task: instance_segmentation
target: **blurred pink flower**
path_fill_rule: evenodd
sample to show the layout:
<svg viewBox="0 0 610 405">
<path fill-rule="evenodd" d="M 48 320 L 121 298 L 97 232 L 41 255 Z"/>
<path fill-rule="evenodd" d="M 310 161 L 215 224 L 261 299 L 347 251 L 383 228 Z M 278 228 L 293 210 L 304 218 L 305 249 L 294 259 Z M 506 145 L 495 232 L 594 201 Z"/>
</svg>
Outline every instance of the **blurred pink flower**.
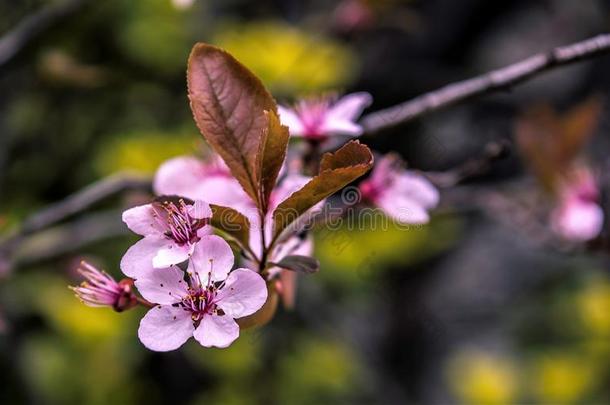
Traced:
<svg viewBox="0 0 610 405">
<path fill-rule="evenodd" d="M 585 241 L 590 240 L 598 236 L 602 229 L 604 217 L 603 211 L 599 204 L 599 191 L 594 177 L 589 170 L 580 168 L 570 180 L 562 185 L 560 191 L 560 199 L 558 205 L 551 214 L 551 225 L 553 230 L 559 235 L 567 240 L 580 241 Z"/>
<path fill-rule="evenodd" d="M 228 347 L 239 335 L 239 327 L 234 319 L 250 315 L 262 307 L 267 298 L 267 285 L 260 275 L 251 270 L 242 268 L 231 271 L 234 263 L 233 253 L 228 243 L 218 236 L 211 235 L 203 237 L 197 245 L 189 262 L 186 282 L 184 272 L 175 266 L 160 270 L 151 268 L 140 278 L 135 281 L 137 288 L 145 299 L 158 305 L 148 311 L 141 321 L 138 333 L 140 339 L 147 348 L 156 351 L 168 351 L 177 349 L 192 336 L 204 347 Z"/>
<path fill-rule="evenodd" d="M 207 221 L 212 217 L 212 212 L 208 204 L 199 199 L 190 205 L 181 199 L 177 201 L 162 201 L 135 207 L 123 212 L 123 220 L 132 231 L 145 237 L 128 249 L 121 261 L 121 268 L 124 274 L 133 278 L 138 278 L 152 266 L 156 268 L 163 268 L 183 262 L 188 259 L 196 244 L 202 236 L 209 234 L 212 230 Z"/>
<path fill-rule="evenodd" d="M 236 208 L 235 204 L 241 205 L 247 204 L 251 201 L 238 182 L 231 174 L 228 168 L 219 156 L 215 155 L 206 161 L 194 157 L 184 156 L 173 158 L 163 163 L 156 172 L 153 184 L 154 192 L 158 195 L 173 195 L 185 197 L 194 200 L 203 200 L 209 203 Z"/>
<path fill-rule="evenodd" d="M 299 101 L 293 108 L 278 106 L 278 110 L 282 124 L 289 126 L 291 136 L 301 137 L 316 141 L 323 141 L 333 135 L 339 135 L 360 136 L 363 131 L 362 127 L 355 122 L 365 108 L 372 103 L 372 96 L 364 91 L 347 95 L 334 102 L 327 97 Z"/>
<path fill-rule="evenodd" d="M 379 207 L 390 217 L 402 224 L 421 224 L 429 222 L 430 217 L 428 211 L 436 207 L 439 201 L 439 194 L 437 189 L 424 177 L 413 171 L 403 169 L 398 158 L 392 155 L 386 155 L 377 162 L 370 177 L 361 183 L 359 187 L 363 200 Z"/>
<path fill-rule="evenodd" d="M 132 289 L 133 284 L 132 280 L 126 279 L 118 282 L 108 274 L 83 261 L 80 265 L 78 272 L 85 277 L 86 281 L 84 281 L 77 287 L 68 287 L 75 292 L 76 297 L 80 299 L 84 304 L 93 307 L 111 307 L 118 312 L 128 309 L 136 305 L 137 301 Z"/>
<path fill-rule="evenodd" d="M 333 13 L 333 21 L 335 26 L 341 30 L 349 32 L 349 31 L 365 29 L 370 27 L 374 24 L 375 20 L 374 12 L 371 7 L 366 1 L 360 0 L 342 0 L 335 9 Z"/>
<path fill-rule="evenodd" d="M 246 216 L 250 222 L 250 244 L 253 251 L 260 257 L 262 250 L 261 225 L 258 210 L 252 200 L 248 197 L 239 184 L 232 176 L 224 163 L 219 157 L 215 156 L 208 163 L 193 157 L 180 157 L 169 160 L 160 166 L 156 174 L 154 182 L 154 189 L 157 194 L 164 195 L 175 195 L 195 200 L 202 199 L 210 203 L 231 207 Z M 265 241 L 269 244 L 272 234 L 273 219 L 272 214 L 276 207 L 293 193 L 305 185 L 312 178 L 293 173 L 285 173 L 289 170 L 284 167 L 281 172 L 279 181 L 270 196 L 268 211 L 265 221 L 266 228 Z M 306 243 L 300 237 L 295 237 L 277 244 L 271 257 L 278 262 L 283 257 L 290 254 L 311 254 L 311 248 L 303 249 L 312 246 L 311 240 Z M 317 204 L 318 209 L 324 202 Z"/>
</svg>

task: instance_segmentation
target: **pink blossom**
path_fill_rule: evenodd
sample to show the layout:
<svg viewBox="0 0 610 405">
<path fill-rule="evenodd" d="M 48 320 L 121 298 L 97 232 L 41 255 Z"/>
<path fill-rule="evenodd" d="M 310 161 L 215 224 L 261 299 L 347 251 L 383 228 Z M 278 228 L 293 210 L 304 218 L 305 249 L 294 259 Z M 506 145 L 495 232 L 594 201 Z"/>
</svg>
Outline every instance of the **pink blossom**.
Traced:
<svg viewBox="0 0 610 405">
<path fill-rule="evenodd" d="M 231 175 L 229 170 L 219 157 L 215 157 L 208 162 L 193 157 L 177 157 L 166 162 L 158 169 L 154 183 L 154 187 L 156 194 L 177 195 L 197 200 L 202 199 L 210 203 L 231 207 L 248 217 L 251 225 L 250 246 L 260 258 L 262 251 L 261 226 L 258 210 L 253 202 L 245 193 L 239 184 Z M 283 168 L 280 174 L 280 180 L 270 196 L 268 211 L 265 221 L 265 240 L 268 245 L 272 235 L 273 220 L 272 214 L 276 207 L 293 193 L 305 185 L 312 178 L 292 173 L 286 173 L 287 169 Z M 297 238 L 277 244 L 275 250 L 279 253 L 271 255 L 275 261 L 289 254 L 309 254 L 311 250 L 294 253 L 300 248 L 313 245 L 311 241 L 305 243 L 301 238 Z"/>
<path fill-rule="evenodd" d="M 123 212 L 123 220 L 132 231 L 145 237 L 128 249 L 121 261 L 121 268 L 124 274 L 133 278 L 138 278 L 149 269 L 151 265 L 156 268 L 163 268 L 186 261 L 192 253 L 195 245 L 201 237 L 210 233 L 212 228 L 207 224 L 213 213 L 208 204 L 202 201 L 198 200 L 191 204 L 181 199 L 175 201 L 168 200 L 135 207 Z"/>
<path fill-rule="evenodd" d="M 248 204 L 251 200 L 243 190 L 237 180 L 233 177 L 221 158 L 216 155 L 206 161 L 194 157 L 184 156 L 173 158 L 163 163 L 156 172 L 153 184 L 153 189 L 157 195 L 175 195 L 184 197 L 194 200 L 203 200 L 211 204 L 234 207 L 238 205 Z"/>
<path fill-rule="evenodd" d="M 559 204 L 551 214 L 551 225 L 553 230 L 559 235 L 567 240 L 580 241 L 585 241 L 590 240 L 598 236 L 602 229 L 604 217 L 603 211 L 599 204 L 599 192 L 593 175 L 587 169 L 580 169 L 576 173 L 569 181 L 564 183 L 561 188 Z"/>
<path fill-rule="evenodd" d="M 108 274 L 83 261 L 79 267 L 78 272 L 85 277 L 86 281 L 84 281 L 77 287 L 70 287 L 75 293 L 76 297 L 80 299 L 84 304 L 93 307 L 111 307 L 118 312 L 131 308 L 137 304 L 136 298 L 132 291 L 133 281 L 126 279 L 118 282 Z"/>
<path fill-rule="evenodd" d="M 141 321 L 138 333 L 139 338 L 146 347 L 155 351 L 168 351 L 177 349 L 192 336 L 204 347 L 228 347 L 239 335 L 239 327 L 234 319 L 250 315 L 260 309 L 267 299 L 267 290 L 265 282 L 260 275 L 251 270 L 241 268 L 231 271 L 234 261 L 233 253 L 227 242 L 217 236 L 212 235 L 203 237 L 196 247 L 190 260 L 186 276 L 182 270 L 175 266 L 160 270 L 150 270 L 134 282 L 145 299 L 158 305 L 148 311 Z"/>
<path fill-rule="evenodd" d="M 293 108 L 279 106 L 278 110 L 282 123 L 288 126 L 292 136 L 301 137 L 316 141 L 325 141 L 329 136 L 337 135 L 360 136 L 363 131 L 362 127 L 356 123 L 357 118 L 361 115 L 363 110 L 372 103 L 372 96 L 364 91 L 347 95 L 334 102 L 328 96 L 317 99 L 308 99 L 299 101 Z"/>
<path fill-rule="evenodd" d="M 398 158 L 392 155 L 386 155 L 377 162 L 370 177 L 361 183 L 359 187 L 363 200 L 379 207 L 390 217 L 403 224 L 421 224 L 429 222 L 430 217 L 428 211 L 436 207 L 439 201 L 439 194 L 437 189 L 424 177 L 413 171 L 403 169 Z"/>
</svg>

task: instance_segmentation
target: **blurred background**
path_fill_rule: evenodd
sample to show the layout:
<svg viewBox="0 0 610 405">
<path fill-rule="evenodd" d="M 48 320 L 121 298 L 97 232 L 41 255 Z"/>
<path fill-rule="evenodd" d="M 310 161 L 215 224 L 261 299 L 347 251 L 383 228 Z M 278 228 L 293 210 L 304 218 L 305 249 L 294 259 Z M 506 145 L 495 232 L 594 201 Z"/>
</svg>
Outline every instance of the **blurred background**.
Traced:
<svg viewBox="0 0 610 405">
<path fill-rule="evenodd" d="M 146 186 L 119 193 L 49 229 L 22 237 L 0 255 L 0 403 L 44 404 L 173 403 L 202 404 L 610 404 L 610 276 L 606 249 L 595 246 L 565 246 L 547 242 L 544 233 L 529 222 L 528 196 L 538 188 L 515 146 L 508 154 L 459 185 L 443 191 L 444 203 L 428 226 L 399 231 L 344 230 L 316 232 L 316 254 L 322 264 L 320 274 L 300 278 L 296 309 L 281 310 L 269 326 L 245 332 L 228 350 L 203 349 L 192 340 L 181 350 L 165 354 L 148 352 L 135 336 L 143 308 L 121 314 L 80 305 L 66 285 L 79 282 L 74 267 L 84 257 L 120 278 L 118 262 L 135 239 L 120 222 L 120 211 L 150 197 Z M 205 41 L 225 48 L 261 77 L 279 101 L 288 102 L 299 96 L 328 92 L 368 91 L 375 97 L 371 112 L 447 84 L 610 29 L 610 1 L 518 0 L 332 0 L 103 0 L 0 0 L 0 41 L 0 236 L 7 238 L 42 208 L 109 176 L 150 176 L 164 159 L 204 148 L 187 104 L 185 81 L 186 58 L 194 42 Z M 380 152 L 398 151 L 414 169 L 447 172 L 483 154 L 487 144 L 502 141 L 514 146 L 516 121 L 533 106 L 550 106 L 560 115 L 596 96 L 602 107 L 590 141 L 583 151 L 588 163 L 603 173 L 608 164 L 610 112 L 606 97 L 610 89 L 610 56 L 556 70 L 507 91 L 449 108 L 362 141 Z"/>
</svg>

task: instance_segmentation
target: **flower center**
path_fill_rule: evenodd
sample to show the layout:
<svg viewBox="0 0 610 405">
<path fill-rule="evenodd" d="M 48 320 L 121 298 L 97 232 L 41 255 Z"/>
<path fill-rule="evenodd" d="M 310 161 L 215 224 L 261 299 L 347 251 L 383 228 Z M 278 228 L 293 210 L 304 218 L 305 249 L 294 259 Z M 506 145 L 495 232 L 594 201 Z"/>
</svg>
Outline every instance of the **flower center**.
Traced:
<svg viewBox="0 0 610 405">
<path fill-rule="evenodd" d="M 162 217 L 164 220 L 164 225 L 167 229 L 165 236 L 173 240 L 180 245 L 196 243 L 200 239 L 198 235 L 198 230 L 207 225 L 205 220 L 193 218 L 189 213 L 190 206 L 186 204 L 182 199 L 176 204 L 173 202 L 165 202 L 161 205 L 163 210 Z"/>
<path fill-rule="evenodd" d="M 361 194 L 361 200 L 366 201 L 372 202 L 376 200 L 381 192 L 380 188 L 373 182 L 369 180 L 364 180 L 359 186 Z"/>
<path fill-rule="evenodd" d="M 323 132 L 323 125 L 329 106 L 329 102 L 324 99 L 319 100 L 309 100 L 300 102 L 298 106 L 295 109 L 300 119 L 304 129 L 305 135 L 312 138 L 322 138 L 326 135 Z"/>
<path fill-rule="evenodd" d="M 213 285 L 206 288 L 198 287 L 189 288 L 189 294 L 182 299 L 181 306 L 187 311 L 191 312 L 191 317 L 196 327 L 197 326 L 205 314 L 215 314 L 222 315 L 224 314 L 220 308 L 219 309 L 214 301 L 216 294 L 216 289 Z"/>
</svg>

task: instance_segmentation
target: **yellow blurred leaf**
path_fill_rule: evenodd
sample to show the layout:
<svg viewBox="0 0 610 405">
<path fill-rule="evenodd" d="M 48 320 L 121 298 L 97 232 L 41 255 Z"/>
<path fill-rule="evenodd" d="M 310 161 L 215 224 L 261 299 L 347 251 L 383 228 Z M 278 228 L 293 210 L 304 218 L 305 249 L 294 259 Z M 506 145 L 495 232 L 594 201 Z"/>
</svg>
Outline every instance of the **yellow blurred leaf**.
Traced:
<svg viewBox="0 0 610 405">
<path fill-rule="evenodd" d="M 100 175 L 107 175 L 122 171 L 136 171 L 153 175 L 161 163 L 170 158 L 180 155 L 191 154 L 199 142 L 199 137 L 189 134 L 179 134 L 156 132 L 134 132 L 117 137 L 101 148 L 95 160 L 95 167 Z"/>
<path fill-rule="evenodd" d="M 457 354 L 450 362 L 448 369 L 449 381 L 453 391 L 461 403 L 474 405 L 478 404 L 493 405 L 503 405 L 515 403 L 518 385 L 517 373 L 511 361 L 505 357 L 479 351 L 471 351 L 467 350 Z"/>
<path fill-rule="evenodd" d="M 275 94 L 292 95 L 302 93 L 317 92 L 347 85 L 357 72 L 358 68 L 354 55 L 346 46 L 317 34 L 313 35 L 297 28 L 278 22 L 269 21 L 238 25 L 228 25 L 218 31 L 212 42 L 229 51 L 232 55 L 255 73 Z"/>
<path fill-rule="evenodd" d="M 595 376 L 595 370 L 592 368 L 591 363 L 587 358 L 569 353 L 558 353 L 540 357 L 536 362 L 533 377 L 534 390 L 541 403 L 554 403 L 561 404 L 580 403 L 587 391 L 591 386 Z"/>
</svg>

